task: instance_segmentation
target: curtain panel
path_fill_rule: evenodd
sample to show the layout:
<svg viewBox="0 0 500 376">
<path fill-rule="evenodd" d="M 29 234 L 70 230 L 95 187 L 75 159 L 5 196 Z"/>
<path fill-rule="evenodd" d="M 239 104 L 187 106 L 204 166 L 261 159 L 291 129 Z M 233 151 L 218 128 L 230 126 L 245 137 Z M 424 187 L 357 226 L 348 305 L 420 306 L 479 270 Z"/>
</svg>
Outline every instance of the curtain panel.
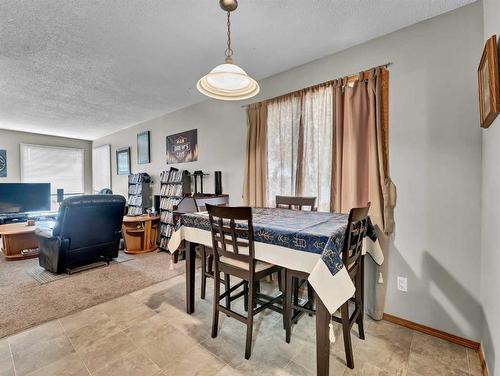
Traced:
<svg viewBox="0 0 500 376">
<path fill-rule="evenodd" d="M 244 184 L 243 197 L 244 205 L 256 207 L 262 207 L 266 206 L 268 185 L 267 184 L 267 170 L 268 166 L 267 157 L 267 113 L 268 111 L 267 104 L 258 103 L 249 106 L 247 109 L 247 139 L 245 165 Z"/>
<path fill-rule="evenodd" d="M 393 211 L 395 204 L 395 187 L 388 174 L 387 145 L 387 87 L 384 87 L 388 77 L 382 76 L 388 72 L 378 69 L 373 69 L 365 76 L 362 72 L 356 80 L 350 83 L 344 79 L 335 81 L 333 85 L 334 108 L 333 135 L 333 171 L 331 185 L 331 211 L 347 212 L 353 207 L 360 207 L 371 201 L 370 215 L 379 239 L 378 243 L 366 242 L 365 247 L 380 247 L 384 255 L 385 262 L 380 266 L 373 263 L 367 264 L 371 276 L 367 280 L 367 311 L 375 319 L 382 319 L 387 286 L 384 282 L 388 268 L 389 235 L 394 231 Z"/>
<path fill-rule="evenodd" d="M 393 213 L 396 197 L 396 189 L 389 176 L 388 151 L 388 71 L 384 68 L 376 68 L 357 75 L 331 81 L 250 106 L 247 111 L 248 129 L 245 183 L 245 204 L 255 206 L 274 206 L 275 195 L 317 196 L 318 210 L 348 213 L 351 208 L 363 206 L 371 201 L 370 216 L 378 234 L 379 242 L 366 245 L 370 247 L 381 247 L 386 261 L 380 267 L 373 263 L 368 266 L 370 276 L 367 281 L 367 308 L 369 314 L 376 319 L 382 319 L 386 290 L 385 277 L 387 272 L 388 262 L 389 236 L 395 230 Z"/>
<path fill-rule="evenodd" d="M 275 195 L 302 196 L 316 196 L 318 210 L 329 211 L 330 207 L 330 192 L 332 143 L 332 91 L 327 87 L 320 87 L 313 90 L 289 97 L 282 98 L 268 103 L 268 137 L 267 141 L 268 159 L 268 190 L 267 205 L 271 207 L 275 206 Z"/>
</svg>

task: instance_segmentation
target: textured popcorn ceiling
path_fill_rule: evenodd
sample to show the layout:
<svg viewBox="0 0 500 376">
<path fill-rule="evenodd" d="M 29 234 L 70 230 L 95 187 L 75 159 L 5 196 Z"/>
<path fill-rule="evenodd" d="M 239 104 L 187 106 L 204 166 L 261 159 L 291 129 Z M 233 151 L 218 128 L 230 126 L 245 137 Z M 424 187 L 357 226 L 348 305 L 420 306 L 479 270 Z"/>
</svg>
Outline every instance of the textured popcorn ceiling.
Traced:
<svg viewBox="0 0 500 376">
<path fill-rule="evenodd" d="M 222 63 L 225 49 L 225 15 L 220 9 L 216 0 L 0 0 L 0 128 L 88 139 L 94 139 L 204 100 L 196 89 L 196 81 L 215 65 Z M 238 10 L 232 15 L 235 62 L 256 78 L 261 79 L 472 2 L 466 0 L 240 0 Z"/>
</svg>

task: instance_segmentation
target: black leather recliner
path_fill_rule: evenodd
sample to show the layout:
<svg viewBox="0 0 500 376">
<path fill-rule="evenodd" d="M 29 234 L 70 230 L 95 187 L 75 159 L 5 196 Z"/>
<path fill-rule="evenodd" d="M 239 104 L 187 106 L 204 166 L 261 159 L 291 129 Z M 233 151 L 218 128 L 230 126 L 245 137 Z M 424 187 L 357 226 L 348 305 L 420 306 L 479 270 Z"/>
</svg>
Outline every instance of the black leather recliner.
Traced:
<svg viewBox="0 0 500 376">
<path fill-rule="evenodd" d="M 60 206 L 55 226 L 51 233 L 44 229 L 37 229 L 35 233 L 39 243 L 39 265 L 52 273 L 70 272 L 74 268 L 102 260 L 108 262 L 113 258 L 117 257 L 121 235 L 121 228 L 126 200 L 122 195 L 84 195 L 66 198 Z"/>
</svg>

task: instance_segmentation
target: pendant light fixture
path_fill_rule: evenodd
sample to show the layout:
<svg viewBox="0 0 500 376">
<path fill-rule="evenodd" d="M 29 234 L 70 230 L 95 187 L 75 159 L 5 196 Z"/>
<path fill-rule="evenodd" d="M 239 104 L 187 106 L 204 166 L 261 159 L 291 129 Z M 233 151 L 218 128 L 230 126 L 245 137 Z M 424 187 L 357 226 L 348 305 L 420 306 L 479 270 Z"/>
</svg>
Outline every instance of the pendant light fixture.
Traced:
<svg viewBox="0 0 500 376">
<path fill-rule="evenodd" d="M 231 48 L 231 39 L 230 18 L 231 12 L 235 10 L 238 5 L 237 0 L 219 0 L 220 5 L 223 10 L 227 12 L 227 43 L 225 63 L 217 66 L 198 81 L 197 86 L 198 90 L 203 94 L 209 97 L 221 100 L 226 100 L 230 101 L 247 99 L 257 95 L 260 89 L 258 83 L 252 78 L 241 68 L 233 63 L 232 57 L 233 51 Z"/>
</svg>

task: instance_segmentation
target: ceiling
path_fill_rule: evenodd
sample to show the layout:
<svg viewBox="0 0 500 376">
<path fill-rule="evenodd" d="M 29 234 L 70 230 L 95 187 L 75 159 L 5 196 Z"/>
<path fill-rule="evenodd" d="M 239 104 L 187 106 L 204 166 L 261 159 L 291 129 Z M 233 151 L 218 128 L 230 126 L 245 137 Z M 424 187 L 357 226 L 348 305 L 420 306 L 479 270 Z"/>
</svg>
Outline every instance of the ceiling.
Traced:
<svg viewBox="0 0 500 376">
<path fill-rule="evenodd" d="M 214 66 L 223 62 L 226 32 L 225 15 L 214 0 L 2 0 L 0 6 L 0 128 L 26 131 L 92 140 L 204 100 L 196 89 L 196 81 Z M 240 0 L 238 9 L 232 16 L 232 36 L 235 61 L 256 79 L 261 79 L 470 3 L 475 0 Z"/>
</svg>

